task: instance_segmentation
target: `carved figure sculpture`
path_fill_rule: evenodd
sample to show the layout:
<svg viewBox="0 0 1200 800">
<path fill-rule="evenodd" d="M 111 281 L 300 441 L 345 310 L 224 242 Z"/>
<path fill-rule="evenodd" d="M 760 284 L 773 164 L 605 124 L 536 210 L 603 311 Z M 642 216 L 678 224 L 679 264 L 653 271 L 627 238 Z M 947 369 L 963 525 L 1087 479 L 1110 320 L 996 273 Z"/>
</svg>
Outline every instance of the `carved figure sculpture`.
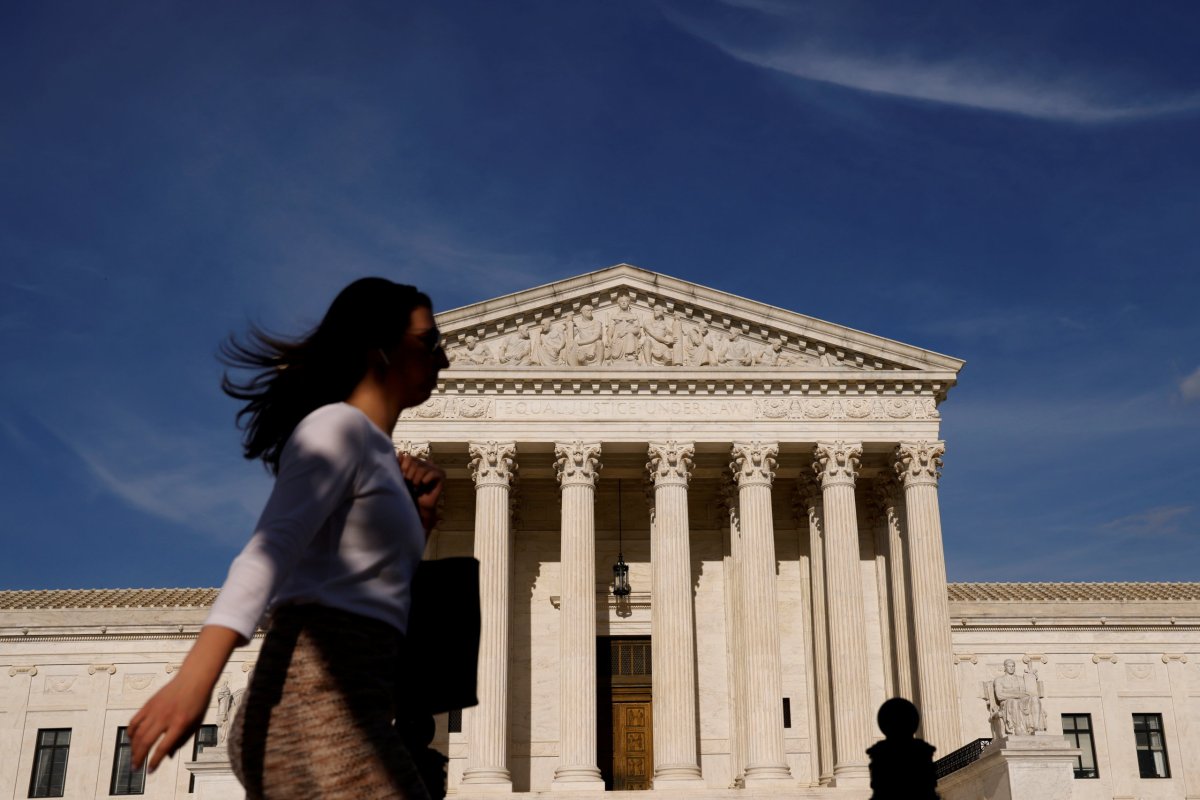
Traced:
<svg viewBox="0 0 1200 800">
<path fill-rule="evenodd" d="M 1028 670 L 1022 675 L 1015 674 L 1015 660 L 1007 659 L 1004 663 L 1004 672 L 988 685 L 986 683 L 989 715 L 995 735 L 1029 735 L 1046 730 L 1046 716 L 1041 703 L 1042 690 L 1035 671 Z"/>
<path fill-rule="evenodd" d="M 224 744 L 237 709 L 245 690 L 240 689 L 233 693 L 225 680 L 218 691 L 217 708 L 218 744 Z"/>
<path fill-rule="evenodd" d="M 642 333 L 642 326 L 639 316 L 631 309 L 628 295 L 622 295 L 618 300 L 618 308 L 610 313 L 606 345 L 606 358 L 608 362 L 636 362 L 638 358 Z"/>
<path fill-rule="evenodd" d="M 704 366 L 716 363 L 712 344 L 708 338 L 708 329 L 705 324 L 687 326 L 683 340 L 683 356 L 684 364 L 688 366 Z"/>
<path fill-rule="evenodd" d="M 470 335 L 465 338 L 466 347 L 462 352 L 464 361 L 473 365 L 481 365 L 489 363 L 492 360 L 490 351 L 476 336 Z"/>
<path fill-rule="evenodd" d="M 594 311 L 591 305 L 583 305 L 580 310 L 580 317 L 574 322 L 573 331 L 573 340 L 570 355 L 571 364 L 581 366 L 601 363 L 603 359 L 603 342 L 604 328 L 602 323 L 594 317 Z"/>
<path fill-rule="evenodd" d="M 719 343 L 717 357 L 719 365 L 738 366 L 751 366 L 753 362 L 753 356 L 736 330 L 731 328 L 727 332 L 726 339 Z"/>
<path fill-rule="evenodd" d="M 783 344 L 781 340 L 772 340 L 769 346 L 760 353 L 756 360 L 758 364 L 778 367 L 795 365 L 798 362 L 788 353 L 783 351 Z"/>
<path fill-rule="evenodd" d="M 661 306 L 656 304 L 652 309 L 653 317 L 650 323 L 644 327 L 645 338 L 643 342 L 645 362 L 654 365 L 675 365 L 674 350 L 676 339 L 673 323 L 666 318 L 665 311 Z"/>
<path fill-rule="evenodd" d="M 520 327 L 516 332 L 509 336 L 501 346 L 499 353 L 499 361 L 503 364 L 518 366 L 525 366 L 530 365 L 532 356 L 532 345 L 529 329 Z"/>
<path fill-rule="evenodd" d="M 564 351 L 567 343 L 564 329 L 562 325 L 554 325 L 550 319 L 544 319 L 541 324 L 536 341 L 533 346 L 534 363 L 544 366 L 560 366 L 564 364 Z"/>
</svg>

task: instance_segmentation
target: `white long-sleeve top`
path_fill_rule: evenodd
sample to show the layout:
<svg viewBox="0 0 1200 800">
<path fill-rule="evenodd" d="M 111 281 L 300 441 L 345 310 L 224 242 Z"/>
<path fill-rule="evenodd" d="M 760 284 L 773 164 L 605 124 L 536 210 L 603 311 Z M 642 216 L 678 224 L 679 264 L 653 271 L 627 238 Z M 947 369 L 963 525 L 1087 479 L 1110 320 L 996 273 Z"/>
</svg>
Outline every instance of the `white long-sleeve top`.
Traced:
<svg viewBox="0 0 1200 800">
<path fill-rule="evenodd" d="M 316 408 L 298 424 L 281 453 L 276 482 L 251 539 L 233 562 L 225 582 L 204 624 L 226 626 L 249 640 L 267 610 L 289 603 L 314 603 L 381 620 L 405 633 L 410 605 L 410 586 L 426 542 L 418 511 L 401 474 L 390 439 L 358 409 L 342 402 Z"/>
</svg>

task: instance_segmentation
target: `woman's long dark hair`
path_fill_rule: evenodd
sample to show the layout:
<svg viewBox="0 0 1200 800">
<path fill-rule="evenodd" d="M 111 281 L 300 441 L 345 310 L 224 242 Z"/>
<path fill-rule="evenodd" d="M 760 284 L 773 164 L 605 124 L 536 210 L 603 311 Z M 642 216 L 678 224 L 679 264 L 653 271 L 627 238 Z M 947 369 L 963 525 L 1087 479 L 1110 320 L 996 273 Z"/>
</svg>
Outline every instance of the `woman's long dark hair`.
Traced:
<svg viewBox="0 0 1200 800">
<path fill-rule="evenodd" d="M 231 335 L 220 347 L 220 359 L 227 367 L 252 373 L 244 380 L 236 380 L 226 371 L 220 387 L 228 395 L 245 403 L 237 414 L 238 426 L 243 429 L 243 448 L 246 459 L 261 459 L 270 471 L 276 474 L 283 447 L 298 423 L 308 414 L 322 405 L 345 400 L 368 371 L 370 354 L 378 349 L 390 351 L 408 330 L 412 309 L 419 307 L 433 308 L 429 297 L 412 286 L 394 283 L 382 278 L 364 278 L 353 282 L 340 292 L 318 326 L 300 339 L 278 338 L 253 325 L 243 340 Z"/>
</svg>

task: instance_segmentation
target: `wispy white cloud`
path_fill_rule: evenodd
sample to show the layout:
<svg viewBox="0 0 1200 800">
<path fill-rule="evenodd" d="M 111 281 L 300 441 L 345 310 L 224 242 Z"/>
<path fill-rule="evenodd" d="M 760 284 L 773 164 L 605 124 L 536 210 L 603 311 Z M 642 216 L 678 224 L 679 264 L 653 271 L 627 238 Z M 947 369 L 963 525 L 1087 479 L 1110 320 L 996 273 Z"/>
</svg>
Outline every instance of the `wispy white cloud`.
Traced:
<svg viewBox="0 0 1200 800">
<path fill-rule="evenodd" d="M 805 79 L 872 93 L 958 107 L 1063 122 L 1090 124 L 1130 121 L 1200 109 L 1200 93 L 1170 96 L 1148 89 L 1116 93 L 1112 86 L 1129 84 L 1128 77 L 1090 69 L 1067 72 L 1034 64 L 991 61 L 975 57 L 949 56 L 941 59 L 911 55 L 911 43 L 889 43 L 892 52 L 868 53 L 851 51 L 818 39 L 811 30 L 787 43 L 758 44 L 732 40 L 724 30 L 667 9 L 664 14 L 677 25 L 740 61 Z M 726 4 L 778 16 L 787 13 L 773 0 L 725 0 Z"/>
<path fill-rule="evenodd" d="M 1199 367 L 1180 382 L 1179 387 L 1180 394 L 1186 402 L 1200 401 L 1200 367 Z"/>
<path fill-rule="evenodd" d="M 216 447 L 201 431 L 159 430 L 145 420 L 135 420 L 127 415 L 111 414 L 106 417 L 110 424 L 103 430 L 90 430 L 86 439 L 73 436 L 39 419 L 39 423 L 78 459 L 101 487 L 132 508 L 174 525 L 187 528 L 223 544 L 236 544 L 246 540 L 270 487 L 265 472 L 259 481 L 229 457 L 232 447 Z"/>
<path fill-rule="evenodd" d="M 1185 523 L 1195 509 L 1188 505 L 1167 505 L 1152 508 L 1130 515 L 1120 517 L 1104 523 L 1101 527 L 1105 530 L 1125 535 L 1141 537 L 1172 536 L 1185 532 Z"/>
<path fill-rule="evenodd" d="M 864 58 L 801 48 L 773 50 L 721 47 L 729 54 L 740 60 L 810 80 L 819 81 L 858 90 L 924 101 L 1043 119 L 1079 123 L 1099 123 L 1138 119 L 1200 109 L 1200 94 L 1161 100 L 1105 97 L 1101 90 L 1079 79 L 1054 78 L 1004 73 L 986 64 L 965 60 L 923 61 L 901 58 Z"/>
</svg>

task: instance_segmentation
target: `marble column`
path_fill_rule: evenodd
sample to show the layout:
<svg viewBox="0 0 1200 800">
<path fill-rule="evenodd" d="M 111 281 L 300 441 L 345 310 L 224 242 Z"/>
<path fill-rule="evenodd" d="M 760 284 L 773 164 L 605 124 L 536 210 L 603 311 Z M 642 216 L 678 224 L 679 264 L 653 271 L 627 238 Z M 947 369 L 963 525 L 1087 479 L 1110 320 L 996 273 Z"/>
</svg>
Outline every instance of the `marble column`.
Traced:
<svg viewBox="0 0 1200 800">
<path fill-rule="evenodd" d="M 896 683 L 896 653 L 893 646 L 891 609 L 892 605 L 889 588 L 889 565 L 892 560 L 887 519 L 887 509 L 892 481 L 875 480 L 870 484 L 867 505 L 867 528 L 872 534 L 875 567 L 874 576 L 876 585 L 877 605 L 884 684 L 884 700 L 897 696 Z"/>
<path fill-rule="evenodd" d="M 814 470 L 821 483 L 825 526 L 824 552 L 835 747 L 834 786 L 865 786 L 870 783 L 866 750 L 873 741 L 871 728 L 874 715 L 869 698 L 869 678 L 857 515 L 855 503 L 855 486 L 862 449 L 859 443 L 837 441 L 817 444 L 814 451 Z"/>
<path fill-rule="evenodd" d="M 480 564 L 481 613 L 482 620 L 477 690 L 480 704 L 465 711 L 468 752 L 462 783 L 477 791 L 512 792 L 512 781 L 507 765 L 507 708 L 510 604 L 513 543 L 510 527 L 510 487 L 515 474 L 516 443 L 488 441 L 469 443 L 470 471 L 476 486 L 476 505 L 474 553 Z"/>
<path fill-rule="evenodd" d="M 813 665 L 816 702 L 816 744 L 819 766 L 818 779 L 819 785 L 827 785 L 832 781 L 834 765 L 834 748 L 830 678 L 830 665 L 825 578 L 823 514 L 820 485 L 810 476 L 803 476 L 798 485 L 806 513 L 809 535 L 811 565 L 810 576 L 812 591 Z"/>
<path fill-rule="evenodd" d="M 895 691 L 897 695 L 917 704 L 919 700 L 914 681 L 912 630 L 910 615 L 911 582 L 909 576 L 909 567 L 903 530 L 905 525 L 903 498 L 894 484 L 887 497 L 885 508 L 888 542 L 888 561 L 889 583 L 892 617 L 892 644 L 895 668 Z"/>
<path fill-rule="evenodd" d="M 911 580 L 912 621 L 915 634 L 917 675 L 923 738 L 938 749 L 939 756 L 950 753 L 963 744 L 954 674 L 946 575 L 937 489 L 945 443 L 938 441 L 901 442 L 895 450 L 895 469 L 904 486 L 908 540 L 908 562 Z"/>
<path fill-rule="evenodd" d="M 704 788 L 698 757 L 697 742 L 695 651 L 691 564 L 689 540 L 688 489 L 695 449 L 689 442 L 649 442 L 647 470 L 653 482 L 654 519 L 651 556 L 653 603 L 651 619 L 654 757 L 654 788 Z"/>
<path fill-rule="evenodd" d="M 783 730 L 781 661 L 778 622 L 776 566 L 771 492 L 778 449 L 775 443 L 753 442 L 733 442 L 731 468 L 738 486 L 738 500 L 742 539 L 741 585 L 745 626 L 745 653 L 747 729 L 747 760 L 744 779 L 747 788 L 793 781 L 786 759 Z"/>
<path fill-rule="evenodd" d="M 601 444 L 575 441 L 555 444 L 556 468 L 561 491 L 561 603 L 559 617 L 560 658 L 560 745 L 559 764 L 554 774 L 551 790 L 603 790 L 604 784 L 597 762 L 596 662 L 595 485 L 600 467 Z"/>
<path fill-rule="evenodd" d="M 741 536 L 737 505 L 737 489 L 731 475 L 720 484 L 717 502 L 728 536 L 729 557 L 723 562 L 726 572 L 724 600 L 726 611 L 727 649 L 727 662 L 730 678 L 731 742 L 732 770 L 735 786 L 743 787 L 746 761 L 746 728 L 745 669 L 744 614 L 742 610 L 741 556 Z"/>
</svg>

